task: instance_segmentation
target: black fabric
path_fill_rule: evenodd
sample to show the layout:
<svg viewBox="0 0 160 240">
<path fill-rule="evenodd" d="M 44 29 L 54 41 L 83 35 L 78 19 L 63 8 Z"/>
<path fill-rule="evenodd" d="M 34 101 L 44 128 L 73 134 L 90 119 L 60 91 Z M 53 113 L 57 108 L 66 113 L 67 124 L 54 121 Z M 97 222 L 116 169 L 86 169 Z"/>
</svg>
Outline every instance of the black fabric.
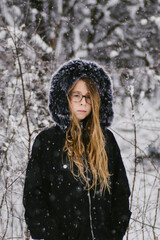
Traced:
<svg viewBox="0 0 160 240">
<path fill-rule="evenodd" d="M 27 224 L 33 238 L 40 238 L 48 240 L 92 240 L 89 213 L 89 207 L 88 192 L 83 189 L 83 184 L 75 179 L 69 169 L 69 164 L 66 160 L 66 157 L 62 150 L 65 140 L 65 133 L 57 126 L 43 131 L 38 135 L 34 143 L 31 156 L 27 170 L 24 191 L 24 198 L 25 216 Z M 109 162 L 109 170 L 112 175 L 111 178 L 111 194 L 109 194 L 107 190 L 104 196 L 100 196 L 98 189 L 95 195 L 94 190 L 90 190 L 93 229 L 95 240 L 121 240 L 127 228 L 130 217 L 129 204 L 128 200 L 130 193 L 128 182 L 118 146 L 112 133 L 108 129 L 104 133 L 106 139 L 106 150 Z"/>
<path fill-rule="evenodd" d="M 108 127 L 111 123 L 113 118 L 112 101 L 112 92 L 111 81 L 106 71 L 95 63 L 87 61 L 81 60 L 73 60 L 66 63 L 62 66 L 58 70 L 53 76 L 51 83 L 51 87 L 49 97 L 49 107 L 52 117 L 55 123 L 60 126 L 61 129 L 66 130 L 68 127 L 70 122 L 69 115 L 69 111 L 68 104 L 66 96 L 68 91 L 75 81 L 83 77 L 87 77 L 92 79 L 95 83 L 98 89 L 100 96 L 101 101 L 100 114 L 100 119 L 101 127 L 104 128 Z"/>
</svg>

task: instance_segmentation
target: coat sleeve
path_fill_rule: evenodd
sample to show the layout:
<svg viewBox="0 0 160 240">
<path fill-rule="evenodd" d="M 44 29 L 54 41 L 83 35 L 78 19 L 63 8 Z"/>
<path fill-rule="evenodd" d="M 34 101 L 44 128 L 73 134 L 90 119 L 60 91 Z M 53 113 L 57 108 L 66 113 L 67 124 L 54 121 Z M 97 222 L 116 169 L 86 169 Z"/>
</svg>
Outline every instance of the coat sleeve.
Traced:
<svg viewBox="0 0 160 240">
<path fill-rule="evenodd" d="M 50 213 L 47 204 L 45 189 L 44 189 L 42 181 L 43 181 L 42 174 L 42 170 L 39 163 L 42 155 L 42 142 L 39 136 L 39 134 L 33 145 L 32 150 L 31 157 L 28 164 L 26 172 L 26 176 L 25 181 L 23 199 L 23 203 L 25 210 L 25 219 L 29 230 L 33 239 L 61 240 L 60 235 L 58 228 L 54 219 L 50 217 Z"/>
<path fill-rule="evenodd" d="M 129 202 L 130 190 L 128 181 L 124 165 L 122 159 L 119 147 L 112 133 L 112 154 L 113 168 L 112 185 L 112 235 L 112 239 L 115 240 L 122 240 L 128 226 L 131 214 L 130 210 L 129 209 Z"/>
</svg>

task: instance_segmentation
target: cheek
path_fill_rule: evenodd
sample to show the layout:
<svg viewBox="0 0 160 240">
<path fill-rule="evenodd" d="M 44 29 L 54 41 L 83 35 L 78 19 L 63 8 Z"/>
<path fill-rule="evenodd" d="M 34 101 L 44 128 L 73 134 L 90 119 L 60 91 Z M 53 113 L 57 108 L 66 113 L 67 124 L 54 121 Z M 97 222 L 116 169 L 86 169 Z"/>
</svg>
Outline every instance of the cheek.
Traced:
<svg viewBox="0 0 160 240">
<path fill-rule="evenodd" d="M 70 107 L 73 112 L 75 108 L 75 106 L 74 102 L 70 102 Z"/>
<path fill-rule="evenodd" d="M 70 102 L 70 107 L 73 108 L 73 104 L 74 103 Z"/>
<path fill-rule="evenodd" d="M 89 112 L 93 111 L 92 110 L 92 106 L 90 104 L 89 108 Z"/>
</svg>

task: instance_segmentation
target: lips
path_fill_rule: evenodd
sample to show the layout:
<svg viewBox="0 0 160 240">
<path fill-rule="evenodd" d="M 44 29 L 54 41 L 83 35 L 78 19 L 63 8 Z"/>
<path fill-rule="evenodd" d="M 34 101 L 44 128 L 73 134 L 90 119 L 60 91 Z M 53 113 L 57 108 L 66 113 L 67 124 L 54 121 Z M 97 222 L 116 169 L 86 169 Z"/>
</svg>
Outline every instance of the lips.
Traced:
<svg viewBox="0 0 160 240">
<path fill-rule="evenodd" d="M 77 110 L 77 112 L 80 112 L 85 113 L 87 111 L 83 110 Z"/>
</svg>

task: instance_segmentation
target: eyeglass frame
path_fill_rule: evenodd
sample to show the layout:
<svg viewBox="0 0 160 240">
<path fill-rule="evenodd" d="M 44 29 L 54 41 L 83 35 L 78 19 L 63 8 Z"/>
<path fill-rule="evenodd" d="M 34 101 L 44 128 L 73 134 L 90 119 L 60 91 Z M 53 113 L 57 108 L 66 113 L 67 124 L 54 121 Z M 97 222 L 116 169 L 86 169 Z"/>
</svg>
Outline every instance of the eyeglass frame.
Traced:
<svg viewBox="0 0 160 240">
<path fill-rule="evenodd" d="M 82 98 L 78 101 L 73 101 L 76 102 L 81 102 L 84 96 L 85 99 L 85 102 L 90 105 L 92 105 L 92 103 L 88 103 L 87 101 L 87 97 L 89 96 L 83 95 L 82 94 L 82 93 L 78 91 L 74 92 L 72 92 L 68 95 L 70 96 L 74 93 L 78 93 L 81 97 Z"/>
</svg>

